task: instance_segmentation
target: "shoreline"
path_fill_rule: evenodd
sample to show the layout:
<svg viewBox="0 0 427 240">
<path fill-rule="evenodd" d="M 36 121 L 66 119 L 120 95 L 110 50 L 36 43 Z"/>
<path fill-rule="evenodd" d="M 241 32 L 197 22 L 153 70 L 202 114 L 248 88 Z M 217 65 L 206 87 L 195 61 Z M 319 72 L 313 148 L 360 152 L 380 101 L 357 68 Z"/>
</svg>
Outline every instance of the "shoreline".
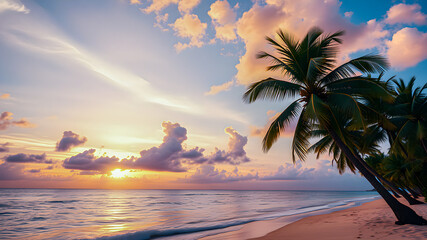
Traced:
<svg viewBox="0 0 427 240">
<path fill-rule="evenodd" d="M 368 239 L 387 239 L 391 240 L 412 239 L 427 239 L 427 226 L 403 225 L 402 226 L 394 224 L 396 220 L 394 215 L 383 199 L 377 199 L 352 207 L 344 207 L 341 209 L 331 209 L 316 211 L 309 214 L 296 215 L 284 217 L 272 220 L 260 221 L 245 224 L 241 229 L 233 231 L 205 237 L 201 240 L 213 240 L 218 239 L 222 240 L 243 239 L 259 240 L 294 239 L 302 240 L 323 239 L 333 240 Z M 427 219 L 427 204 L 409 206 L 420 215 Z M 405 200 L 400 197 L 399 201 L 405 204 Z"/>
</svg>

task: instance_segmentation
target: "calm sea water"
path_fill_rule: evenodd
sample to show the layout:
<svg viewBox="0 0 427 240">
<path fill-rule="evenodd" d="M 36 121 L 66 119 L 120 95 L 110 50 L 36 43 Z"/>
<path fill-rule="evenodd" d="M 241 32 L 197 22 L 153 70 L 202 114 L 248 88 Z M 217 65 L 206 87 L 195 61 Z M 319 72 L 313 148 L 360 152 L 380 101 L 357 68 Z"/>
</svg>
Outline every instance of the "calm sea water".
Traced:
<svg viewBox="0 0 427 240">
<path fill-rule="evenodd" d="M 74 190 L 52 189 L 0 189 L 0 239 L 118 239 L 150 239 L 154 238 L 171 239 L 192 239 L 218 232 L 229 231 L 248 222 L 270 219 L 340 206 L 369 201 L 379 197 L 376 192 L 299 191 L 238 191 L 216 190 Z"/>
</svg>

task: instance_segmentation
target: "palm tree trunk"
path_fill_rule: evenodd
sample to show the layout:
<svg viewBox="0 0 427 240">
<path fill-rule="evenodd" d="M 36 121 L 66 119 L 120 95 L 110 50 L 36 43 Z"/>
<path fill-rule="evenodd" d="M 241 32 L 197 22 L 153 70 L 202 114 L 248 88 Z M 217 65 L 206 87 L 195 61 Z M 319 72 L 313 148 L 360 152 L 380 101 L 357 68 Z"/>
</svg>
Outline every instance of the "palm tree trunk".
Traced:
<svg viewBox="0 0 427 240">
<path fill-rule="evenodd" d="M 390 190 L 394 196 L 396 198 L 400 198 L 400 194 L 399 196 L 394 190 L 390 188 Z M 384 182 L 383 185 L 385 185 Z"/>
<path fill-rule="evenodd" d="M 418 198 L 419 196 L 417 193 L 410 188 L 408 187 L 407 189 L 411 194 L 414 198 Z"/>
<path fill-rule="evenodd" d="M 392 183 L 379 174 L 366 163 L 360 156 L 356 156 L 356 157 L 361 164 L 370 172 L 382 182 L 389 186 L 390 188 L 398 193 L 403 196 L 410 205 L 424 204 L 424 203 L 413 198 L 405 191 L 403 191 L 397 187 Z"/>
<path fill-rule="evenodd" d="M 402 204 L 393 197 L 381 184 L 370 171 L 365 168 L 363 164 L 357 159 L 353 153 L 344 143 L 338 136 L 336 133 L 329 128 L 326 128 L 329 133 L 338 146 L 345 155 L 353 164 L 363 175 L 371 184 L 375 189 L 383 198 L 392 210 L 397 218 L 396 224 L 400 225 L 404 224 L 427 225 L 427 221 L 420 216 L 415 213 L 412 209 Z"/>
</svg>

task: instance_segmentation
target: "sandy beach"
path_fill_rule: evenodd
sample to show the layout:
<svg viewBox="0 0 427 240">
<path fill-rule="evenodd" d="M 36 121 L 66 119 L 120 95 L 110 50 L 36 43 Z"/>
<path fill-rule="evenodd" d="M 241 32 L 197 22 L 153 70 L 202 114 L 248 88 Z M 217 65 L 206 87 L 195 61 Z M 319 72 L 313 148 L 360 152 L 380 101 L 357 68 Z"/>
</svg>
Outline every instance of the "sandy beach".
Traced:
<svg viewBox="0 0 427 240">
<path fill-rule="evenodd" d="M 262 237 L 252 239 L 263 240 L 271 240 L 284 239 L 288 240 L 323 239 L 333 240 L 360 239 L 386 239 L 391 240 L 414 239 L 420 240 L 427 239 L 427 226 L 423 226 L 405 225 L 401 226 L 393 224 L 396 220 L 392 212 L 383 199 L 379 199 L 359 206 L 327 214 L 313 216 L 307 217 L 278 229 Z M 415 205 L 411 206 L 412 209 L 425 218 L 427 218 L 427 204 Z M 405 200 L 400 199 L 403 204 Z"/>
</svg>

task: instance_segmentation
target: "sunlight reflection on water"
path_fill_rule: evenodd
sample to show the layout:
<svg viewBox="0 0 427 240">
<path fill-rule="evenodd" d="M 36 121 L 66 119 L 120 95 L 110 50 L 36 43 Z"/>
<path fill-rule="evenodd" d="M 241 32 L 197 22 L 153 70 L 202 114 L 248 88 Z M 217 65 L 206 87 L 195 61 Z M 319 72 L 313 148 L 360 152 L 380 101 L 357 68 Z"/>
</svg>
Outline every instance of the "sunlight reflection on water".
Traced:
<svg viewBox="0 0 427 240">
<path fill-rule="evenodd" d="M 322 206 L 327 209 L 329 204 L 336 204 L 352 198 L 369 198 L 378 195 L 373 192 L 314 192 L 292 191 L 232 191 L 192 190 L 71 190 L 49 189 L 0 189 L 0 198 L 2 202 L 0 206 L 0 239 L 87 239 L 136 232 L 141 233 L 138 238 L 143 239 L 151 234 L 161 235 L 167 233 L 201 231 L 207 229 L 216 229 L 243 223 L 248 221 L 272 218 L 288 214 L 296 209 L 307 209 L 311 206 Z"/>
</svg>

